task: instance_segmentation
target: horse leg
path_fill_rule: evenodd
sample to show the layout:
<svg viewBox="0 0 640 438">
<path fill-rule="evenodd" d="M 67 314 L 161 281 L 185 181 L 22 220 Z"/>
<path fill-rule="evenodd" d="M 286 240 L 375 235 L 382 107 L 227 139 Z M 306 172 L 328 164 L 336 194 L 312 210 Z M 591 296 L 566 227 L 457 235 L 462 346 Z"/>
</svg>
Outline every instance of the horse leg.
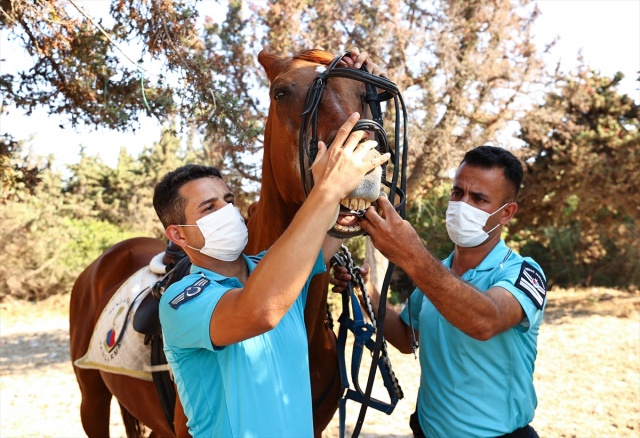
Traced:
<svg viewBox="0 0 640 438">
<path fill-rule="evenodd" d="M 74 366 L 74 368 L 81 392 L 81 401 L 80 412 L 82 425 L 84 430 L 89 438 L 109 438 L 110 408 L 112 395 L 102 379 L 100 373 L 96 370 L 81 369 Z"/>
<path fill-rule="evenodd" d="M 145 428 L 123 405 L 119 403 L 121 414 L 123 421 L 127 438 L 141 438 L 144 436 Z"/>
</svg>

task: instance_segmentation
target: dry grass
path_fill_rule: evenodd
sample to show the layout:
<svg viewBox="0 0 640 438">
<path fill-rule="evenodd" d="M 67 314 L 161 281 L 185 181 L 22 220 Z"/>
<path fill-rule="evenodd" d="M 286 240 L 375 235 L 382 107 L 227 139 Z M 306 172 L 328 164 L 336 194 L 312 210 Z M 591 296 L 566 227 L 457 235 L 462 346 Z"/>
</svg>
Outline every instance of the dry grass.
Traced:
<svg viewBox="0 0 640 438">
<path fill-rule="evenodd" d="M 545 322 L 541 328 L 535 378 L 539 401 L 533 425 L 542 437 L 569 437 L 592 438 L 617 437 L 640 437 L 640 295 L 633 293 L 604 289 L 554 290 L 550 292 Z M 79 393 L 69 360 L 68 341 L 68 296 L 58 296 L 38 304 L 7 302 L 0 304 L 0 437 L 85 437 L 79 421 Z M 391 362 L 406 395 L 390 416 L 368 409 L 360 437 L 409 437 L 408 416 L 413 410 L 420 365 L 411 355 L 401 355 L 390 347 Z M 356 402 L 349 402 L 347 406 L 347 436 L 351 435 L 360 407 Z M 112 416 L 111 436 L 122 436 L 124 431 L 116 411 Z M 323 436 L 329 438 L 338 437 L 338 414 Z M 359 379 L 363 389 L 366 384 L 369 363 L 363 361 Z M 377 381 L 373 396 L 387 401 L 385 392 Z"/>
</svg>

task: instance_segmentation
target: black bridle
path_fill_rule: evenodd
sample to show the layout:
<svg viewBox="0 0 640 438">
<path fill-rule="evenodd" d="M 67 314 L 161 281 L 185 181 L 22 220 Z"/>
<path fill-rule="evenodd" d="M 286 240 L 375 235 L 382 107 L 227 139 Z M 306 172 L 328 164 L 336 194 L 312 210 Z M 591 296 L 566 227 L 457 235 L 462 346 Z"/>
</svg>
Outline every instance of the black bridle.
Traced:
<svg viewBox="0 0 640 438">
<path fill-rule="evenodd" d="M 389 201 L 395 205 L 394 200 L 396 193 L 400 198 L 396 208 L 404 219 L 405 214 L 406 168 L 408 149 L 407 126 L 407 114 L 403 99 L 396 84 L 386 78 L 369 73 L 364 64 L 360 69 L 336 67 L 343 57 L 351 54 L 346 50 L 331 62 L 322 73 L 317 75 L 307 92 L 304 108 L 301 117 L 301 125 L 299 137 L 299 156 L 301 180 L 306 197 L 313 186 L 313 178 L 311 173 L 307 170 L 315 159 L 318 149 L 318 114 L 324 90 L 330 79 L 336 77 L 351 79 L 364 83 L 366 92 L 364 100 L 370 111 L 372 119 L 361 119 L 357 122 L 352 131 L 365 130 L 374 132 L 378 151 L 382 153 L 390 152 L 393 169 L 391 180 L 387 182 L 386 171 L 388 164 L 383 165 L 383 174 L 381 183 L 389 188 Z M 384 124 L 381 102 L 385 102 L 393 100 L 395 106 L 394 147 L 390 147 Z M 308 165 L 304 161 L 308 158 Z"/>
<path fill-rule="evenodd" d="M 317 75 L 307 93 L 302 117 L 299 141 L 299 156 L 302 185 L 306 196 L 313 186 L 313 179 L 305 162 L 305 157 L 311 165 L 318 153 L 318 114 L 323 92 L 330 79 L 334 77 L 340 77 L 364 82 L 366 93 L 364 99 L 370 111 L 372 119 L 359 119 L 352 131 L 364 130 L 373 132 L 378 143 L 377 150 L 382 153 L 390 152 L 393 166 L 391 178 L 387 178 L 387 163 L 383 167 L 381 184 L 389 188 L 389 199 L 403 219 L 405 215 L 406 169 L 408 150 L 407 127 L 407 114 L 403 99 L 396 84 L 384 77 L 376 76 L 368 72 L 364 65 L 359 69 L 336 67 L 340 60 L 350 52 L 343 52 L 328 65 L 325 71 Z M 350 399 L 361 403 L 360 413 L 352 437 L 357 437 L 363 424 L 366 410 L 369 405 L 390 415 L 398 400 L 403 397 L 401 389 L 391 370 L 386 354 L 386 342 L 383 335 L 387 293 L 394 265 L 389 264 L 380 294 L 380 299 L 377 319 L 370 313 L 373 325 L 365 324 L 351 285 L 343 297 L 343 312 L 340 318 L 341 326 L 338 337 L 339 355 L 339 364 L 343 389 L 343 395 L 340 400 L 341 436 L 344 436 L 344 417 L 346 400 Z M 344 355 L 344 345 L 347 329 L 353 332 L 356 339 L 352 363 L 352 373 L 354 377 L 355 391 L 349 388 Z M 395 106 L 394 147 L 390 147 L 387 134 L 385 130 L 381 102 L 393 100 Z M 357 369 L 360 365 L 363 346 L 372 351 L 372 360 L 366 388 L 364 394 L 357 381 Z M 380 368 L 385 385 L 389 392 L 391 402 L 387 404 L 371 398 L 372 389 L 377 368 Z M 354 316 L 352 320 L 349 312 L 349 301 L 353 302 Z M 337 256 L 332 260 L 344 266 L 345 260 Z M 397 193 L 399 200 L 398 204 L 393 201 Z M 361 216 L 365 212 L 351 212 Z M 370 337 L 376 333 L 375 343 Z M 380 357 L 381 350 L 384 357 Z"/>
</svg>

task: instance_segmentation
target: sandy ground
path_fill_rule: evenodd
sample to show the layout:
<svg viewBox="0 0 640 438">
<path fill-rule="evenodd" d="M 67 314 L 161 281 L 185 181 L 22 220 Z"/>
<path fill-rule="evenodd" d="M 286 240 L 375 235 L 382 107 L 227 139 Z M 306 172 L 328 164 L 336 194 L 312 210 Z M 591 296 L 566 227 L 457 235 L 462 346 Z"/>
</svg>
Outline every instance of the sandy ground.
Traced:
<svg viewBox="0 0 640 438">
<path fill-rule="evenodd" d="M 553 290 L 549 293 L 549 302 L 544 324 L 541 329 L 535 375 L 539 404 L 533 424 L 542 437 L 640 437 L 640 294 L 603 289 Z M 0 437 L 84 437 L 79 417 L 80 396 L 69 359 L 68 342 L 68 296 L 62 296 L 37 304 L 6 302 L 0 305 Z M 391 361 L 405 394 L 391 415 L 368 409 L 360 437 L 409 437 L 408 417 L 414 408 L 420 364 L 410 355 L 402 355 L 390 348 Z M 347 437 L 351 435 L 360 407 L 356 402 L 348 402 L 346 415 Z M 111 436 L 118 437 L 125 435 L 115 402 L 111 419 Z M 339 437 L 339 419 L 337 415 L 324 434 L 324 438 Z M 382 400 L 388 400 L 384 389 L 377 381 L 372 395 Z M 359 379 L 363 389 L 366 384 L 369 363 L 363 362 Z"/>
</svg>

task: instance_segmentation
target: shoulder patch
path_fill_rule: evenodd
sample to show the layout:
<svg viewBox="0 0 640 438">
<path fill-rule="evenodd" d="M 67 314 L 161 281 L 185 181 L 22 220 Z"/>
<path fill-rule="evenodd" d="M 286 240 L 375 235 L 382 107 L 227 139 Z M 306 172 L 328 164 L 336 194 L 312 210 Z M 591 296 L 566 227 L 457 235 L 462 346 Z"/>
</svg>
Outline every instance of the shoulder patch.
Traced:
<svg viewBox="0 0 640 438">
<path fill-rule="evenodd" d="M 175 297 L 169 304 L 173 309 L 177 309 L 183 304 L 199 295 L 206 287 L 210 282 L 207 278 L 203 277 L 197 280 L 196 282 L 189 286 Z"/>
<path fill-rule="evenodd" d="M 527 262 L 523 261 L 519 275 L 515 283 L 515 286 L 526 294 L 533 302 L 538 309 L 542 309 L 546 296 L 546 281 L 540 272 L 533 266 Z"/>
<path fill-rule="evenodd" d="M 248 256 L 248 258 L 252 260 L 256 265 L 260 262 L 261 258 L 256 255 Z"/>
</svg>

